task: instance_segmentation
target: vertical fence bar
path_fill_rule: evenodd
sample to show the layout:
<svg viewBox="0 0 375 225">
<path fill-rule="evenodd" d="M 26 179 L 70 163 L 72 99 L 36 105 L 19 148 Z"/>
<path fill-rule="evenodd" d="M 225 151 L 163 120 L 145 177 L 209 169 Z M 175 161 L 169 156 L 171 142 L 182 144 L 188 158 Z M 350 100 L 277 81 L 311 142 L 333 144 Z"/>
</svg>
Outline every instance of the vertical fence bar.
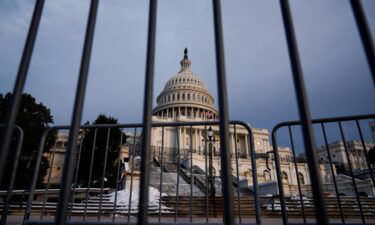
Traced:
<svg viewBox="0 0 375 225">
<path fill-rule="evenodd" d="M 356 120 L 356 124 L 360 137 L 361 143 L 363 147 L 364 154 L 366 159 L 367 166 L 370 172 L 371 177 L 374 188 L 375 188 L 375 181 L 373 169 L 370 162 L 367 150 L 363 136 L 362 130 L 358 120 Z"/>
<path fill-rule="evenodd" d="M 194 222 L 193 221 L 192 216 L 192 203 L 193 187 L 194 183 L 193 168 L 193 157 L 192 140 L 192 126 L 190 126 L 190 135 L 189 133 L 190 139 L 189 147 L 190 155 L 190 199 L 189 203 L 190 209 L 190 223 Z"/>
<path fill-rule="evenodd" d="M 109 143 L 110 135 L 110 128 L 108 128 L 107 135 L 106 144 L 105 153 L 103 169 L 102 178 L 101 187 L 100 196 L 99 207 L 99 211 L 97 221 L 99 221 L 101 220 L 102 208 L 102 200 L 104 185 L 106 179 L 105 174 L 106 174 L 106 170 L 108 154 Z"/>
<path fill-rule="evenodd" d="M 236 169 L 236 173 L 237 179 L 236 177 L 237 185 L 237 202 L 238 209 L 239 221 L 240 225 L 242 223 L 241 212 L 241 205 L 240 192 L 240 188 L 239 171 L 238 153 L 237 148 L 237 139 L 236 124 L 234 124 L 234 135 L 235 153 Z"/>
<path fill-rule="evenodd" d="M 48 174 L 47 183 L 45 191 L 42 205 L 42 209 L 40 217 L 40 220 L 42 220 L 44 215 L 45 205 L 47 201 L 49 189 L 50 179 L 51 179 L 52 169 L 54 161 L 56 146 L 58 137 L 56 137 L 56 138 L 53 149 L 52 156 L 51 155 L 50 169 Z"/>
<path fill-rule="evenodd" d="M 335 175 L 334 169 L 330 152 L 329 146 L 325 129 L 324 123 L 321 123 L 322 132 L 323 132 L 324 141 L 326 149 L 329 162 L 331 171 L 334 184 L 334 186 L 338 203 L 339 206 L 341 219 L 342 223 L 345 223 L 345 218 L 343 212 L 340 195 L 339 194 L 337 183 Z"/>
<path fill-rule="evenodd" d="M 367 22 L 363 8 L 361 0 L 350 0 L 351 5 L 353 10 L 353 12 L 359 31 L 363 46 L 366 53 L 367 59 L 373 79 L 375 85 L 375 53 L 373 41 L 368 23 Z"/>
<path fill-rule="evenodd" d="M 273 128 L 272 133 L 272 141 L 274 156 L 275 165 L 277 180 L 278 188 L 280 203 L 281 208 L 283 225 L 286 225 L 288 222 L 288 217 L 286 209 L 285 198 L 282 180 L 281 171 L 280 158 L 278 150 L 277 137 L 277 130 L 280 128 L 277 126 Z"/>
<path fill-rule="evenodd" d="M 128 219 L 127 217 L 128 223 L 130 220 L 130 216 L 131 206 L 132 192 L 133 182 L 134 164 L 135 153 L 136 143 L 135 145 L 136 141 L 137 127 L 134 128 L 133 143 L 133 148 L 131 164 L 131 173 L 130 186 L 129 190 L 130 190 L 129 196 L 128 207 Z"/>
<path fill-rule="evenodd" d="M 144 95 L 143 118 L 143 130 L 141 152 L 141 175 L 140 184 L 139 201 L 139 205 L 138 224 L 143 225 L 148 223 L 148 197 L 149 189 L 150 167 L 149 163 L 150 159 L 151 127 L 151 123 L 153 92 L 154 69 L 155 47 L 156 25 L 157 4 L 157 0 L 150 0 L 149 10 L 148 31 L 147 50 L 146 69 Z"/>
<path fill-rule="evenodd" d="M 249 139 L 250 149 L 249 147 L 250 154 L 251 164 L 253 175 L 252 173 L 253 183 L 254 202 L 254 206 L 256 215 L 256 224 L 261 224 L 260 206 L 258 193 L 258 189 L 257 170 L 255 154 L 254 140 L 253 133 L 250 127 L 246 125 L 245 127 L 246 127 L 249 134 Z"/>
<path fill-rule="evenodd" d="M 358 205 L 360 212 L 362 223 L 365 223 L 365 219 L 363 214 L 362 205 L 359 197 L 357 185 L 355 180 L 354 176 L 350 159 L 350 154 L 347 145 L 346 140 L 342 126 L 342 124 L 340 120 L 338 123 L 342 141 L 343 141 L 346 157 L 347 158 L 350 175 L 352 179 L 353 186 L 355 193 Z"/>
<path fill-rule="evenodd" d="M 311 118 L 307 96 L 298 50 L 290 9 L 288 0 L 280 0 L 280 3 L 288 48 L 291 66 L 299 111 L 302 125 L 303 138 L 306 150 L 306 154 L 311 178 L 314 201 L 317 222 L 320 224 L 328 224 L 328 221 L 325 208 L 325 203 L 322 190 L 320 172 L 318 169 L 318 165 L 315 152 L 314 136 L 312 128 Z"/>
<path fill-rule="evenodd" d="M 44 4 L 44 0 L 37 0 L 34 9 L 33 14 L 26 41 L 23 51 L 21 60 L 13 90 L 11 98 L 10 103 L 7 110 L 4 121 L 4 129 L 0 144 L 1 151 L 0 152 L 0 183 L 1 183 L 8 155 L 10 148 L 11 140 L 13 133 L 18 112 L 22 97 L 22 94 L 26 80 L 29 67 L 39 26 Z"/>
<path fill-rule="evenodd" d="M 175 210 L 174 221 L 176 224 L 177 220 L 178 211 L 179 197 L 179 191 L 180 173 L 180 165 L 181 167 L 180 160 L 180 142 L 179 133 L 180 131 L 178 127 L 176 127 L 176 131 L 177 147 L 177 182 L 176 193 L 175 206 Z"/>
<path fill-rule="evenodd" d="M 207 159 L 208 150 L 207 145 L 207 127 L 205 124 L 204 129 L 205 130 L 204 133 L 205 151 L 205 179 L 206 193 L 205 191 L 206 197 L 206 223 L 210 222 L 209 221 L 208 214 L 209 216 L 209 206 L 208 201 L 209 203 L 208 196 L 208 177 L 207 172 L 208 174 Z"/>
<path fill-rule="evenodd" d="M 78 177 L 80 163 L 81 159 L 81 155 L 83 143 L 84 135 L 84 130 L 81 135 L 81 138 L 78 153 L 78 159 L 77 159 L 75 175 L 73 187 L 72 196 L 71 195 L 72 203 L 70 209 L 69 216 L 69 220 L 71 219 L 71 215 L 74 207 L 75 199 L 75 193 L 77 185 L 77 181 Z"/>
<path fill-rule="evenodd" d="M 84 99 L 87 81 L 92 47 L 94 36 L 95 25 L 98 6 L 100 0 L 91 0 L 89 15 L 86 31 L 83 52 L 81 62 L 80 72 L 77 86 L 75 99 L 71 125 L 69 134 L 68 145 L 65 158 L 63 171 L 62 178 L 61 190 L 59 195 L 57 212 L 56 210 L 55 222 L 60 225 L 64 225 L 66 222 L 67 211 L 70 197 L 70 188 L 72 183 L 75 163 L 75 155 L 77 146 L 76 145 L 81 119 L 83 109 Z"/>
<path fill-rule="evenodd" d="M 18 133 L 17 144 L 15 156 L 14 158 L 14 162 L 12 166 L 11 173 L 11 177 L 10 179 L 6 197 L 2 215 L 1 220 L 1 225 L 5 225 L 6 223 L 9 209 L 9 205 L 11 200 L 12 194 L 13 189 L 17 171 L 19 160 L 21 153 L 22 146 L 24 135 L 24 133 L 22 129 L 16 125 L 15 126 L 16 130 L 17 128 Z"/>
<path fill-rule="evenodd" d="M 301 186 L 299 177 L 298 168 L 296 157 L 295 149 L 294 145 L 293 134 L 291 128 L 291 126 L 288 126 L 289 135 L 290 139 L 291 147 L 293 155 L 294 162 L 296 174 L 297 181 L 301 206 L 303 218 L 304 223 L 306 223 L 306 218 L 304 205 L 302 192 L 301 190 Z"/>
<path fill-rule="evenodd" d="M 163 174 L 163 165 L 164 149 L 164 125 L 162 128 L 162 142 L 161 151 L 160 168 L 160 182 L 159 199 L 159 217 L 158 219 L 160 224 L 161 220 L 161 208 L 162 194 L 162 190 Z"/>
<path fill-rule="evenodd" d="M 28 200 L 26 208 L 24 217 L 23 224 L 25 224 L 25 222 L 29 220 L 31 208 L 33 200 L 34 192 L 37 184 L 37 180 L 40 167 L 41 159 L 43 151 L 44 143 L 45 145 L 46 138 L 48 134 L 52 129 L 51 128 L 47 128 L 43 133 L 39 144 L 35 165 L 33 172 L 32 179 L 29 191 Z"/>
<path fill-rule="evenodd" d="M 223 32 L 222 25 L 221 8 L 221 4 L 220 0 L 213 0 L 213 7 L 214 27 L 215 39 L 216 59 L 217 79 L 219 103 L 220 127 L 220 136 L 221 166 L 222 185 L 223 201 L 224 205 L 223 210 L 223 216 L 224 214 L 223 222 L 227 225 L 231 225 L 235 224 L 234 220 L 233 211 L 233 194 L 232 179 L 230 171 L 230 167 L 231 163 L 230 158 L 230 152 L 228 140 L 229 140 L 229 123 L 227 92 L 225 69 L 224 54 Z"/>
<path fill-rule="evenodd" d="M 95 150 L 96 141 L 97 135 L 97 129 L 95 129 L 94 132 L 93 144 L 91 153 L 91 157 L 89 173 L 87 188 L 85 198 L 85 203 L 84 210 L 83 221 L 87 220 L 86 219 L 87 208 L 89 192 L 90 190 L 91 184 L 92 170 L 94 162 Z"/>
<path fill-rule="evenodd" d="M 123 129 L 121 129 L 120 132 L 119 149 L 117 159 L 117 166 L 116 183 L 116 188 L 114 202 L 113 209 L 112 222 L 116 221 L 115 220 L 115 218 L 117 203 L 117 199 L 119 187 L 119 182 L 120 167 L 121 161 L 120 159 L 123 142 Z M 127 137 L 125 133 L 125 145 L 128 135 Z M 126 188 L 126 178 L 125 180 L 125 190 Z M 126 170 L 125 172 L 125 179 L 126 177 Z M 130 156 L 130 152 L 129 150 L 129 154 Z"/>
</svg>

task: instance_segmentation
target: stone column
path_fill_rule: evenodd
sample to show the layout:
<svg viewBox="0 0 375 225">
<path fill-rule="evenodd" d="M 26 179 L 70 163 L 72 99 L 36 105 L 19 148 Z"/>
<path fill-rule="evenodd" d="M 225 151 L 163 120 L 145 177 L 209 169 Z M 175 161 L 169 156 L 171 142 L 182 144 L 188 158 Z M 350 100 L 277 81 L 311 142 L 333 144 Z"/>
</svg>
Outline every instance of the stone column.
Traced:
<svg viewBox="0 0 375 225">
<path fill-rule="evenodd" d="M 235 146 L 235 142 L 234 133 L 232 133 L 229 131 L 231 138 L 231 145 L 233 157 L 235 157 L 235 153 L 236 151 Z"/>
<path fill-rule="evenodd" d="M 248 142 L 249 134 L 245 134 L 244 136 L 245 140 L 245 150 L 246 152 L 245 151 L 246 158 L 249 158 L 249 143 Z"/>
<path fill-rule="evenodd" d="M 198 148 L 201 147 L 201 137 L 200 133 L 201 135 L 201 131 L 198 127 L 197 132 L 197 139 L 198 141 L 197 142 Z M 202 154 L 202 150 L 201 148 L 201 152 Z"/>
<path fill-rule="evenodd" d="M 180 143 L 180 149 L 183 150 L 185 146 L 184 145 L 184 129 L 182 126 L 181 128 Z"/>
<path fill-rule="evenodd" d="M 198 143 L 198 129 L 196 128 L 194 133 L 195 137 L 195 141 L 194 146 L 197 152 L 198 150 L 199 152 Z"/>
</svg>

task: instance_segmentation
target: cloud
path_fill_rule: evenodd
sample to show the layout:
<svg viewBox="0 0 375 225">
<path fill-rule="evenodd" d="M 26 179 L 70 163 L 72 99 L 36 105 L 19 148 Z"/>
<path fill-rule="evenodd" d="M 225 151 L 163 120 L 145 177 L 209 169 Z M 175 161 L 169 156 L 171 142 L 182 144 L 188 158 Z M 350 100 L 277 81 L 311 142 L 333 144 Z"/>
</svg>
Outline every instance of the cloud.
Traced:
<svg viewBox="0 0 375 225">
<path fill-rule="evenodd" d="M 278 1 L 243 1 L 223 1 L 223 13 L 225 56 L 231 118 L 243 120 L 257 127 L 271 128 L 277 123 L 284 120 L 298 119 L 293 83 Z M 339 0 L 326 2 L 321 0 L 312 2 L 302 1 L 292 1 L 292 9 L 298 40 L 300 54 L 308 90 L 313 117 L 373 113 L 375 109 L 373 102 L 375 95 L 368 68 L 349 5 Z M 133 1 L 113 0 L 100 2 L 86 95 L 83 121 L 92 120 L 101 112 L 118 117 L 120 122 L 140 122 L 142 113 L 146 50 L 148 7 L 147 1 Z M 81 0 L 67 0 L 65 1 L 46 1 L 45 7 L 25 90 L 51 108 L 56 124 L 66 124 L 70 122 L 73 102 L 78 75 L 89 6 L 89 1 Z M 156 55 L 154 98 L 159 94 L 167 80 L 178 71 L 183 49 L 188 46 L 193 71 L 203 79 L 214 96 L 217 96 L 215 56 L 211 2 L 198 0 L 191 1 L 162 0 L 158 4 Z M 0 28 L 3 32 L 0 36 L 0 91 L 6 92 L 11 90 L 17 70 L 33 7 L 30 1 L 0 1 Z M 375 30 L 374 14 L 375 2 L 365 1 L 366 11 L 372 30 Z"/>
</svg>

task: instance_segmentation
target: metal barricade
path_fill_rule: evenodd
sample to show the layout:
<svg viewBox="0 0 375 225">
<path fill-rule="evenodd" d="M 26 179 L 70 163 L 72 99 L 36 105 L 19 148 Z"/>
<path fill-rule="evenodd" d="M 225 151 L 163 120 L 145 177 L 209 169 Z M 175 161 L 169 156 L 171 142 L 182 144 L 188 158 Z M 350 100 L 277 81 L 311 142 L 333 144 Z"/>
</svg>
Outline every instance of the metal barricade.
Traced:
<svg viewBox="0 0 375 225">
<path fill-rule="evenodd" d="M 200 122 L 152 123 L 153 136 L 161 131 L 161 141 L 159 146 L 151 145 L 150 158 L 147 162 L 150 167 L 148 173 L 152 174 L 152 186 L 156 187 L 159 191 L 155 197 L 155 189 L 151 194 L 152 200 L 158 199 L 158 203 L 152 202 L 147 205 L 147 213 L 152 222 L 161 223 L 166 221 L 178 224 L 188 219 L 189 223 L 200 224 L 205 224 L 219 221 L 216 217 L 225 216 L 224 210 L 226 202 L 222 199 L 227 193 L 218 189 L 224 185 L 223 172 L 220 168 L 223 150 L 218 149 L 218 157 L 213 154 L 213 144 L 218 139 L 207 139 L 207 130 L 214 128 L 215 132 L 220 133 L 219 121 L 204 121 Z M 142 142 L 136 144 L 136 139 L 144 135 L 142 124 L 98 124 L 80 126 L 81 134 L 77 146 L 76 164 L 72 165 L 74 173 L 72 186 L 69 190 L 67 209 L 68 213 L 67 222 L 74 224 L 100 223 L 113 224 L 121 222 L 133 223 L 139 214 L 138 203 L 142 200 L 136 194 L 142 194 L 143 190 L 140 184 L 136 184 L 137 180 L 141 181 L 141 177 L 135 178 L 142 174 L 141 168 L 137 169 L 136 162 L 142 161 L 142 154 L 137 154 L 135 150 Z M 253 221 L 255 215 L 255 223 L 259 224 L 260 218 L 260 206 L 258 195 L 257 169 L 253 141 L 252 129 L 245 123 L 238 121 L 231 121 L 229 127 L 236 140 L 239 128 L 246 139 L 248 152 L 245 152 L 246 157 L 240 157 L 237 152 L 237 141 L 233 142 L 234 148 L 227 149 L 233 153 L 230 162 L 231 177 L 235 179 L 230 185 L 237 186 L 236 197 L 231 197 L 231 201 L 235 200 L 233 217 L 241 223 L 245 221 Z M 36 165 L 26 207 L 24 219 L 24 224 L 54 224 L 59 212 L 60 205 L 48 201 L 50 181 L 55 149 L 50 150 L 51 161 L 46 188 L 35 203 L 35 187 L 41 165 Z M 240 174 L 239 163 L 242 159 L 253 170 L 252 179 L 252 194 L 246 196 L 240 192 Z M 112 157 L 117 153 L 115 184 L 111 186 L 105 185 L 108 174 L 105 169 L 112 164 L 108 159 Z M 43 152 L 46 138 L 49 133 L 55 130 L 68 130 L 70 126 L 56 126 L 46 130 L 42 136 L 36 159 L 39 163 Z M 128 166 L 121 165 L 120 155 L 126 140 L 132 141 L 132 145 L 128 145 Z M 78 176 L 79 170 L 86 169 L 81 166 L 82 162 L 90 160 L 87 181 L 82 181 Z M 168 188 L 174 190 L 172 195 L 164 196 L 165 179 L 170 182 L 171 174 L 176 175 L 175 183 L 170 184 Z M 101 184 L 96 189 L 92 187 L 93 183 L 94 169 L 102 174 L 97 182 Z M 200 137 L 205 147 L 201 153 L 193 148 L 193 136 L 195 147 Z M 119 205 L 118 194 L 121 185 L 123 187 L 122 191 L 127 194 L 126 201 L 122 195 L 120 200 L 127 203 Z M 121 132 L 121 135 L 116 135 L 116 150 L 109 141 L 116 132 Z M 92 189 L 96 190 L 96 204 L 90 203 Z M 186 154 L 182 154 L 180 150 L 182 143 L 189 146 Z M 92 138 L 88 139 L 93 143 L 86 143 L 85 136 L 90 129 Z M 182 130 L 189 138 L 189 143 L 185 140 L 181 140 Z M 165 148 L 166 142 L 175 144 L 176 148 Z M 112 191 L 111 196 L 112 201 L 108 202 L 108 191 Z M 102 139 L 102 147 L 98 146 L 98 139 Z M 83 151 L 91 151 L 85 154 L 86 158 L 82 158 Z M 159 170 L 150 168 L 154 163 Z M 212 175 L 213 170 L 221 172 Z M 179 188 L 189 186 L 188 190 Z M 97 158 L 101 150 L 101 158 Z M 170 169 L 174 173 L 164 173 L 169 171 Z M 158 176 L 159 180 L 155 180 L 154 176 Z M 79 187 L 78 181 L 84 185 Z M 98 160 L 103 164 L 98 165 Z M 80 199 L 75 199 L 81 194 Z M 245 202 L 250 202 L 250 207 Z M 122 169 L 128 168 L 127 172 Z"/>
<path fill-rule="evenodd" d="M 324 170 L 326 170 L 325 176 L 330 176 L 332 180 L 323 182 L 321 186 L 321 192 L 325 191 L 334 197 L 325 196 L 325 208 L 315 208 L 313 211 L 307 210 L 305 204 L 311 204 L 312 199 L 305 200 L 306 197 L 311 197 L 316 194 L 314 189 L 310 190 L 303 190 L 303 185 L 299 176 L 303 176 L 298 169 L 299 159 L 304 163 L 309 160 L 310 155 L 306 154 L 302 158 L 296 154 L 295 137 L 294 139 L 293 127 L 302 127 L 302 121 L 290 121 L 280 123 L 273 128 L 272 133 L 272 141 L 275 160 L 281 210 L 284 224 L 290 224 L 288 221 L 288 210 L 291 211 L 293 209 L 288 209 L 286 196 L 284 188 L 285 183 L 289 184 L 291 182 L 283 177 L 281 166 L 282 161 L 280 157 L 277 133 L 281 128 L 286 128 L 290 141 L 292 155 L 292 159 L 296 176 L 298 192 L 294 194 L 298 196 L 298 204 L 301 211 L 298 215 L 302 217 L 304 223 L 308 223 L 308 218 L 312 218 L 311 213 L 318 214 L 328 214 L 332 220 L 338 220 L 344 223 L 350 223 L 349 217 L 359 218 L 361 223 L 366 223 L 366 215 L 371 216 L 374 209 L 368 206 L 364 209 L 361 201 L 360 192 L 357 184 L 359 181 L 354 174 L 353 167 L 354 163 L 358 164 L 363 162 L 354 162 L 351 158 L 352 152 L 349 152 L 348 143 L 342 124 L 345 122 L 355 122 L 356 131 L 360 139 L 360 143 L 362 147 L 363 161 L 365 161 L 370 178 L 367 179 L 370 189 L 375 188 L 374 172 L 369 160 L 368 152 L 369 148 L 366 145 L 360 121 L 364 120 L 375 119 L 375 114 L 365 115 L 319 119 L 312 120 L 312 125 L 318 125 L 321 130 L 324 142 L 322 147 L 314 149 L 315 165 L 321 172 L 321 166 L 325 166 Z M 336 165 L 332 158 L 339 154 L 330 150 L 331 145 L 328 141 L 326 129 L 327 124 L 336 124 L 341 141 L 337 142 L 343 145 L 342 151 L 345 156 L 343 160 L 347 161 L 346 165 L 347 169 L 347 178 L 350 179 L 355 199 L 355 202 L 350 209 L 344 207 L 342 203 L 343 199 L 340 187 L 344 183 L 338 183 L 337 179 Z M 317 151 L 322 152 L 326 155 L 326 160 L 322 156 L 319 162 L 317 158 Z M 311 180 L 311 185 L 313 185 L 312 173 L 307 173 Z M 317 179 L 323 179 L 322 174 Z M 334 214 L 339 209 L 339 215 Z M 353 215 L 353 212 L 359 212 L 359 214 Z M 328 184 L 326 182 L 333 182 Z M 370 198 L 371 202 L 373 197 Z"/>
</svg>

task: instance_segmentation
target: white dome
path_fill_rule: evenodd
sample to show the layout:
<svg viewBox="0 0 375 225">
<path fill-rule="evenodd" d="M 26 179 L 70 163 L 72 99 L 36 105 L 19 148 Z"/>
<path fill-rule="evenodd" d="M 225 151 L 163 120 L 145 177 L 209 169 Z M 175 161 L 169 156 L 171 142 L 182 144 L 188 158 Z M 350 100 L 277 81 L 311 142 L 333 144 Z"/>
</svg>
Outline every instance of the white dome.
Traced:
<svg viewBox="0 0 375 225">
<path fill-rule="evenodd" d="M 153 111 L 154 115 L 164 115 L 159 113 L 162 111 L 167 111 L 169 112 L 172 108 L 172 115 L 170 116 L 168 112 L 167 115 L 168 117 L 173 117 L 176 108 L 181 108 L 185 111 L 185 115 L 189 116 L 189 112 L 188 107 L 190 110 L 190 116 L 192 115 L 200 117 L 203 111 L 204 114 L 203 117 L 206 117 L 206 113 L 211 113 L 211 117 L 217 118 L 218 113 L 214 106 L 214 98 L 209 92 L 204 82 L 196 75 L 192 72 L 190 66 L 192 62 L 188 59 L 187 50 L 186 48 L 184 58 L 180 63 L 181 65 L 181 70 L 175 75 L 168 80 L 165 85 L 163 90 L 157 98 L 157 105 Z"/>
</svg>

